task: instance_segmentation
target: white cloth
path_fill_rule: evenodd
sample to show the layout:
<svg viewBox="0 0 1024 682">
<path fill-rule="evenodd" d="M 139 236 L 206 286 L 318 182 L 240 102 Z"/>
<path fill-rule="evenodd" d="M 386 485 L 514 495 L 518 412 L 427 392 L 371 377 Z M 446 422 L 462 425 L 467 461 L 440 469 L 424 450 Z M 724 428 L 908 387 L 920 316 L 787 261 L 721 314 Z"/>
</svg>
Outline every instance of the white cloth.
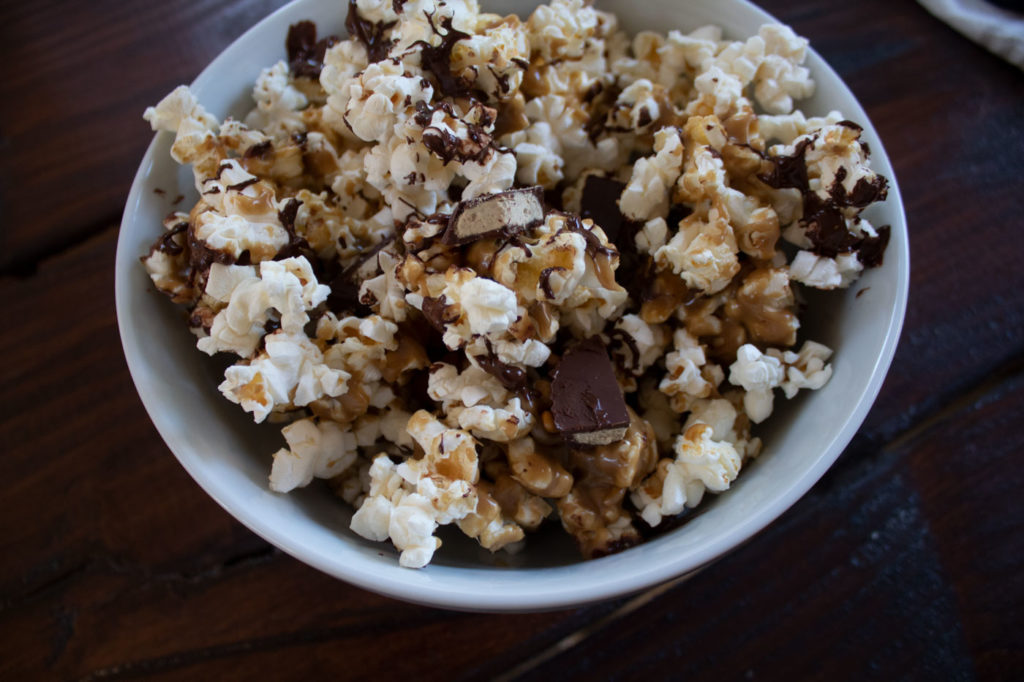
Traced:
<svg viewBox="0 0 1024 682">
<path fill-rule="evenodd" d="M 1024 70 L 1024 16 L 998 7 L 981 0 L 918 0 L 927 10 L 962 34 Z"/>
</svg>

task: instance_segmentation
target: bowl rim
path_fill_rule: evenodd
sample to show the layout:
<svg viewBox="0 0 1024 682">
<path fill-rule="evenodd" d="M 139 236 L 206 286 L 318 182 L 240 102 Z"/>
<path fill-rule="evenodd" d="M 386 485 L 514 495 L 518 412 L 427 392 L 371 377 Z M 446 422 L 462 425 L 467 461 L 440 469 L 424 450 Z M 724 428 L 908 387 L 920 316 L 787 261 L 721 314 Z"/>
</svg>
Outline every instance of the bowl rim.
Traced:
<svg viewBox="0 0 1024 682">
<path fill-rule="evenodd" d="M 854 437 L 877 398 L 893 360 L 906 313 L 909 288 L 909 242 L 904 205 L 892 164 L 882 143 L 873 152 L 874 159 L 882 158 L 890 169 L 888 201 L 894 202 L 895 217 L 890 248 L 885 254 L 897 270 L 895 304 L 889 312 L 882 349 L 871 368 L 871 377 L 846 420 L 814 461 L 756 513 L 690 553 L 650 565 L 630 566 L 631 571 L 619 571 L 618 565 L 629 552 L 587 562 L 598 578 L 580 581 L 570 574 L 582 564 L 553 567 L 516 569 L 518 573 L 566 575 L 566 580 L 544 581 L 546 587 L 502 592 L 482 579 L 474 590 L 460 572 L 495 572 L 487 567 L 460 569 L 457 577 L 438 580 L 412 580 L 405 573 L 426 573 L 431 567 L 420 571 L 382 572 L 370 563 L 345 564 L 314 546 L 299 542 L 233 498 L 219 482 L 205 475 L 197 459 L 172 445 L 168 417 L 159 409 L 156 387 L 144 380 L 141 356 L 136 351 L 142 337 L 129 317 L 127 301 L 133 286 L 130 274 L 140 255 L 124 236 L 133 223 L 134 209 L 141 200 L 162 133 L 156 133 L 150 143 L 133 180 L 120 225 L 115 261 L 115 309 L 122 347 L 131 377 L 144 407 L 166 446 L 200 487 L 229 514 L 260 537 L 295 558 L 323 572 L 364 589 L 417 604 L 468 611 L 519 612 L 566 608 L 634 593 L 666 581 L 691 574 L 748 541 L 789 509 L 824 475 Z M 239 44 L 268 23 L 275 23 L 309 0 L 293 0 L 252 25 L 214 58 L 190 85 L 197 88 L 216 72 Z M 834 79 L 855 105 L 858 123 L 876 140 L 881 141 L 870 118 L 848 86 L 814 48 L 809 46 L 807 64 L 817 80 Z M 765 22 L 782 22 L 747 0 L 733 0 Z"/>
</svg>

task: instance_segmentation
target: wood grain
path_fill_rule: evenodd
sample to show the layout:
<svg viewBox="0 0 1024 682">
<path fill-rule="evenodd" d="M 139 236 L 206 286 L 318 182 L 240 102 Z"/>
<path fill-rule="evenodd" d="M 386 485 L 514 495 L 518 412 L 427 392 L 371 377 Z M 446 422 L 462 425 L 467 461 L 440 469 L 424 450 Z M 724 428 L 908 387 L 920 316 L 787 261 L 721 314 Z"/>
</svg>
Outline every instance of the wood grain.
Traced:
<svg viewBox="0 0 1024 682">
<path fill-rule="evenodd" d="M 762 4 L 810 40 L 858 94 L 884 140 L 905 198 L 912 252 L 912 290 L 903 341 L 881 395 L 858 436 L 822 481 L 767 531 L 690 580 L 649 595 L 555 613 L 509 616 L 452 613 L 404 604 L 335 581 L 275 550 L 231 519 L 194 484 L 163 445 L 137 399 L 122 357 L 113 312 L 114 222 L 150 134 L 139 113 L 177 83 L 189 81 L 223 47 L 280 1 L 93 3 L 3 3 L 0 38 L 0 292 L 8 322 L 0 332 L 0 538 L 0 679 L 251 678 L 339 677 L 347 679 L 491 679 L 516 670 L 516 678 L 861 679 L 1019 679 L 1024 676 L 1024 507 L 1019 456 L 1024 446 L 1017 424 L 1024 404 L 1024 275 L 1016 263 L 1024 252 L 1016 191 L 1024 167 L 1022 74 L 956 34 L 913 3 L 767 0 Z"/>
<path fill-rule="evenodd" d="M 0 271 L 30 269 L 38 259 L 111 224 L 121 214 L 130 183 L 152 133 L 140 117 L 146 106 L 152 105 L 178 84 L 191 82 L 208 62 L 247 28 L 283 4 L 284 0 L 250 0 L 224 3 L 213 0 L 174 0 L 144 5 L 107 0 L 87 3 L 44 0 L 30 3 L 5 2 L 0 23 L 0 217 Z"/>
</svg>

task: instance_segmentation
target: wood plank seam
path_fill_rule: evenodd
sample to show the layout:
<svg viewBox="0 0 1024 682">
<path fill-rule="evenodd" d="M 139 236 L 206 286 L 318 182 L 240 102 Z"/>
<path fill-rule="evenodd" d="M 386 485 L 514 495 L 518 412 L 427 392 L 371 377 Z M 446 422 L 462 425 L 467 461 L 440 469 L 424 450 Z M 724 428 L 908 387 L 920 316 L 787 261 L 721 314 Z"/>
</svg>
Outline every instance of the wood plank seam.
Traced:
<svg viewBox="0 0 1024 682">
<path fill-rule="evenodd" d="M 93 238 L 102 235 L 109 229 L 119 230 L 121 216 L 118 214 L 70 233 L 65 239 L 53 243 L 45 242 L 38 248 L 29 252 L 22 258 L 17 261 L 4 261 L 0 268 L 0 278 L 7 278 L 30 279 L 36 275 L 39 268 L 49 260 L 60 257 L 66 253 L 73 250 Z"/>
</svg>

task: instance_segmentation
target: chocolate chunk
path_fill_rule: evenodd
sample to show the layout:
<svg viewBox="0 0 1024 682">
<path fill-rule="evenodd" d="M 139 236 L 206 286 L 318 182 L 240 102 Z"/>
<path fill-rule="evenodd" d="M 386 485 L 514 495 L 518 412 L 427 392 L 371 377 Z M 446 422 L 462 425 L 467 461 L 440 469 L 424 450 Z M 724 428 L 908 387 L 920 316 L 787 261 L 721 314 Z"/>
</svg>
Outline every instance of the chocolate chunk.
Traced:
<svg viewBox="0 0 1024 682">
<path fill-rule="evenodd" d="M 346 28 L 350 37 L 362 43 L 366 49 L 370 63 L 376 63 L 386 58 L 393 42 L 385 37 L 386 33 L 394 26 L 396 22 L 382 23 L 374 23 L 363 18 L 359 13 L 356 0 L 349 0 L 349 8 L 345 23 Z"/>
<path fill-rule="evenodd" d="M 602 445 L 622 440 L 630 421 L 622 391 L 616 380 L 614 368 L 599 336 L 587 339 L 565 353 L 553 373 L 552 392 L 552 411 L 556 430 L 570 443 L 581 445 Z"/>
<path fill-rule="evenodd" d="M 323 61 L 327 49 L 339 41 L 338 36 L 329 36 L 317 42 L 317 29 L 315 23 L 307 20 L 298 22 L 290 26 L 286 40 L 286 48 L 290 70 L 294 76 L 318 79 L 323 66 Z"/>
<path fill-rule="evenodd" d="M 452 214 L 442 240 L 446 244 L 452 245 L 468 243 L 484 237 L 496 236 L 500 234 L 513 235 L 539 225 L 544 219 L 543 200 L 543 190 L 539 186 L 485 195 L 461 202 Z"/>
<path fill-rule="evenodd" d="M 603 229 L 610 242 L 616 242 L 624 219 L 619 209 L 618 200 L 625 188 L 625 184 L 614 179 L 596 175 L 590 175 L 586 178 L 581 199 L 581 217 L 590 219 Z"/>
</svg>

